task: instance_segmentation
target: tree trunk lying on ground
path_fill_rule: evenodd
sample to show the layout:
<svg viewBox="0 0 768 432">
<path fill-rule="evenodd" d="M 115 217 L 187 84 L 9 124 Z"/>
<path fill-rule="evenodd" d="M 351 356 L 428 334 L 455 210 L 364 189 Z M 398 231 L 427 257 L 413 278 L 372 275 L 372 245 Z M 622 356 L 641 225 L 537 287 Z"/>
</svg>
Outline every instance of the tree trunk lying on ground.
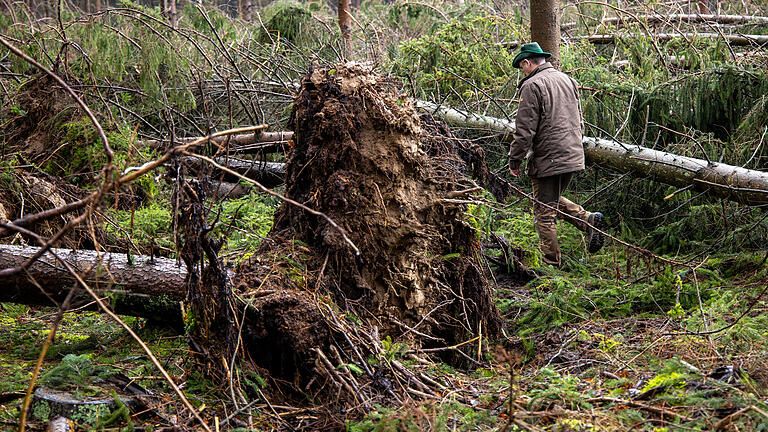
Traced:
<svg viewBox="0 0 768 432">
<path fill-rule="evenodd" d="M 671 14 L 669 15 L 655 14 L 636 16 L 642 21 L 651 24 L 673 22 L 687 22 L 691 23 L 710 22 L 714 22 L 722 24 L 745 24 L 749 23 L 762 24 L 768 23 L 768 17 L 747 15 L 727 15 L 705 14 Z M 599 24 L 606 24 L 619 25 L 623 23 L 630 23 L 637 22 L 635 19 L 627 15 L 618 17 L 609 17 L 599 20 Z M 579 23 L 573 22 L 565 23 L 561 26 L 564 30 L 576 27 Z"/>
<path fill-rule="evenodd" d="M 226 167 L 235 172 L 257 181 L 266 187 L 272 187 L 280 185 L 284 182 L 285 172 L 285 164 L 278 162 L 266 162 L 228 157 L 219 157 L 215 159 L 216 163 Z M 186 165 L 196 170 L 202 167 L 201 161 L 194 157 L 189 156 L 181 158 Z M 241 179 L 228 174 L 224 174 L 224 180 L 237 182 Z"/>
<path fill-rule="evenodd" d="M 623 172 L 630 172 L 653 180 L 680 187 L 692 187 L 697 190 L 706 191 L 713 195 L 748 205 L 768 204 L 768 173 L 720 163 L 709 163 L 705 160 L 654 150 L 640 146 L 621 143 L 616 141 L 590 137 L 584 137 L 583 142 L 587 159 L 591 162 L 601 164 Z M 515 129 L 515 125 L 513 121 L 469 113 L 426 102 L 420 102 L 416 105 L 421 109 L 429 112 L 450 124 L 464 127 L 490 129 L 502 133 L 504 140 L 510 140 Z"/>
<path fill-rule="evenodd" d="M 285 132 L 281 131 L 275 132 L 256 131 L 258 132 L 223 136 L 212 139 L 215 144 L 222 145 L 228 144 L 231 152 L 242 153 L 273 152 L 289 148 L 293 138 L 293 132 Z M 166 140 L 145 140 L 138 144 L 162 150 L 170 145 L 170 141 Z M 190 143 L 200 139 L 200 137 L 192 137 L 190 138 L 183 138 L 174 142 L 175 145 Z"/>
<path fill-rule="evenodd" d="M 670 40 L 682 38 L 689 39 L 703 38 L 708 39 L 725 39 L 729 44 L 745 46 L 752 45 L 762 45 L 768 43 L 768 35 L 727 34 L 711 33 L 659 33 L 652 35 L 654 39 L 665 42 Z M 648 36 L 644 34 L 630 34 L 624 35 L 602 34 L 582 36 L 577 36 L 569 38 L 571 41 L 586 40 L 594 44 L 605 44 L 614 42 L 617 38 L 621 39 L 632 38 L 647 38 Z"/>
<path fill-rule="evenodd" d="M 706 160 L 684 156 L 601 138 L 584 137 L 585 153 L 590 162 L 600 164 L 624 172 L 629 172 L 663 183 L 679 187 L 691 186 L 698 190 L 707 190 L 711 195 L 748 205 L 768 204 L 768 173 L 720 163 L 709 164 Z M 515 127 L 513 121 L 470 113 L 463 112 L 425 102 L 419 102 L 418 106 L 451 124 L 467 128 L 490 129 L 504 134 L 503 139 L 510 140 Z M 238 185 L 224 183 L 217 196 L 235 198 L 242 196 L 248 191 L 235 188 L 232 194 L 227 195 L 228 191 Z M 269 178 L 275 181 L 284 173 L 284 167 L 278 163 L 270 163 L 266 167 L 269 172 Z M 229 167 L 239 172 L 247 173 L 250 163 L 235 159 Z M 263 178 L 251 172 L 248 176 L 256 179 Z M 210 190 L 215 191 L 215 183 Z"/>
<path fill-rule="evenodd" d="M 153 259 L 143 255 L 132 255 L 130 263 L 126 254 L 118 253 L 99 253 L 95 251 L 60 249 L 52 248 L 53 253 L 70 264 L 75 270 L 81 273 L 92 268 L 83 278 L 97 293 L 115 293 L 111 297 L 113 309 L 120 314 L 143 317 L 175 326 L 181 321 L 179 301 L 184 300 L 186 293 L 184 282 L 187 271 L 183 265 L 179 265 L 176 260 L 158 257 Z M 77 281 L 49 251 L 25 270 L 13 276 L 0 278 L 0 302 L 10 302 L 30 305 L 57 306 Z M 10 245 L 0 245 L 0 269 L 17 267 L 36 253 L 40 248 Z M 73 305 L 93 300 L 81 289 L 82 294 L 76 295 Z"/>
<path fill-rule="evenodd" d="M 229 199 L 238 199 L 248 194 L 252 189 L 251 184 L 245 183 L 233 183 L 221 181 L 207 180 L 204 183 L 206 196 L 216 200 Z"/>
</svg>

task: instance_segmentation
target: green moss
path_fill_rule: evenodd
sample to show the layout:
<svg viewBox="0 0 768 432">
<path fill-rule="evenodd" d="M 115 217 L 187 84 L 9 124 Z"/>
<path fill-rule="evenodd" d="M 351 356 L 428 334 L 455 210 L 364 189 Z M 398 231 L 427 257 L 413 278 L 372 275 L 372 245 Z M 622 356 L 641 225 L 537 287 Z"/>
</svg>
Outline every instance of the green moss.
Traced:
<svg viewBox="0 0 768 432">
<path fill-rule="evenodd" d="M 274 198 L 252 193 L 239 199 L 225 201 L 221 205 L 221 217 L 219 223 L 214 231 L 214 235 L 223 235 L 228 239 L 224 250 L 237 251 L 242 260 L 253 253 L 272 227 L 274 213 L 279 203 Z"/>
<path fill-rule="evenodd" d="M 166 203 L 157 202 L 153 201 L 132 211 L 126 210 L 117 210 L 114 217 L 120 228 L 110 225 L 106 226 L 107 230 L 119 237 L 124 237 L 126 232 L 135 243 L 149 249 L 155 244 L 172 251 L 175 247 L 172 237 L 171 227 L 172 217 L 170 206 Z"/>
<path fill-rule="evenodd" d="M 434 431 L 455 430 L 458 424 L 458 430 L 487 430 L 497 427 L 501 419 L 490 414 L 488 410 L 478 410 L 466 405 L 454 402 L 440 403 L 426 403 L 416 407 L 392 408 L 377 406 L 374 411 L 368 414 L 360 421 L 349 421 L 345 427 L 348 432 L 423 431 L 425 423 L 429 425 L 429 429 Z"/>
<path fill-rule="evenodd" d="M 43 422 L 46 422 L 50 420 L 51 411 L 51 407 L 50 407 L 48 402 L 41 400 L 36 400 L 32 408 L 32 413 L 35 418 Z"/>
<path fill-rule="evenodd" d="M 80 425 L 94 426 L 99 424 L 103 419 L 108 418 L 112 412 L 109 404 L 82 404 L 75 407 L 73 411 L 69 414 L 69 418 Z"/>
</svg>

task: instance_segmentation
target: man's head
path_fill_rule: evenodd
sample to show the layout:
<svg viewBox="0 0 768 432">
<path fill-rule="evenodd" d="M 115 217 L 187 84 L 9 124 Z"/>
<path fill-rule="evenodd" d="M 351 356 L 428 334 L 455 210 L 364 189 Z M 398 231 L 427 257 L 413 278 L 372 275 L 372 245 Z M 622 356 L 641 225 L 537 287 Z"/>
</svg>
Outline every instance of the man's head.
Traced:
<svg viewBox="0 0 768 432">
<path fill-rule="evenodd" d="M 522 45 L 520 53 L 517 54 L 513 61 L 513 67 L 521 68 L 525 74 L 527 76 L 541 64 L 545 62 L 552 54 L 543 51 L 537 42 L 533 42 Z"/>
</svg>

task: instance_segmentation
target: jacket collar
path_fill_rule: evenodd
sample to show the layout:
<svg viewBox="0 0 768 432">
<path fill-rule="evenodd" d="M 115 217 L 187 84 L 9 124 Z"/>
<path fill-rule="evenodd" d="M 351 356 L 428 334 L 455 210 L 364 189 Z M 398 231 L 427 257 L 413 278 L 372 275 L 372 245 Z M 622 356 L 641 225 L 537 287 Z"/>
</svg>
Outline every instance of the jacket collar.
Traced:
<svg viewBox="0 0 768 432">
<path fill-rule="evenodd" d="M 549 62 L 545 62 L 537 67 L 532 73 L 525 77 L 519 82 L 517 87 L 520 88 L 525 81 L 531 78 L 540 72 L 544 70 L 553 68 L 552 64 Z"/>
</svg>

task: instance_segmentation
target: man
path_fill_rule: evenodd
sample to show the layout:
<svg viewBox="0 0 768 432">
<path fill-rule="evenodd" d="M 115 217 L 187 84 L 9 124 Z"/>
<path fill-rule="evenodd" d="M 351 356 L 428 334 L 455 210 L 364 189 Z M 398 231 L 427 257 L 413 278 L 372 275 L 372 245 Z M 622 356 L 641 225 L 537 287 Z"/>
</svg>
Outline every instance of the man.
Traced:
<svg viewBox="0 0 768 432">
<path fill-rule="evenodd" d="M 509 168 L 512 176 L 519 176 L 521 160 L 528 157 L 527 174 L 531 179 L 534 198 L 534 214 L 544 263 L 559 267 L 561 258 L 556 228 L 556 217 L 561 214 L 557 210 L 565 214 L 564 219 L 586 233 L 587 251 L 594 253 L 602 248 L 604 239 L 599 232 L 589 227 L 586 223 L 603 231 L 606 225 L 602 214 L 586 212 L 581 206 L 570 201 L 561 195 L 568 186 L 574 173 L 585 168 L 582 135 L 581 109 L 576 81 L 556 69 L 546 60 L 552 55 L 542 50 L 537 42 L 522 45 L 521 52 L 513 59 L 513 67 L 522 69 L 526 77 L 519 83 L 520 99 L 516 120 L 516 131 L 513 135 L 514 140 L 510 147 Z"/>
</svg>

